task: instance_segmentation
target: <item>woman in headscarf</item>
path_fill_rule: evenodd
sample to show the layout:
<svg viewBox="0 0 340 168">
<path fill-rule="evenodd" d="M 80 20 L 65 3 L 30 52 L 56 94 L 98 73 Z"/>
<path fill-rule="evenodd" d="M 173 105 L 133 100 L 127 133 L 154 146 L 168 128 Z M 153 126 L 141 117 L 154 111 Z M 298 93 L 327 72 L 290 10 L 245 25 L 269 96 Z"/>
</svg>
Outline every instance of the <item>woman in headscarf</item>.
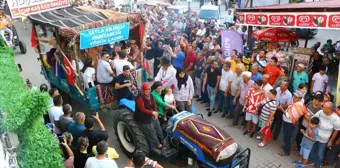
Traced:
<svg viewBox="0 0 340 168">
<path fill-rule="evenodd" d="M 163 46 L 162 41 L 159 40 L 157 41 L 156 42 L 155 48 L 153 48 L 154 52 L 153 50 L 155 60 L 154 63 L 154 74 L 157 74 L 158 70 L 159 72 L 160 66 L 159 68 L 161 57 L 162 59 L 164 50 L 162 46 Z"/>
<path fill-rule="evenodd" d="M 154 148 L 158 148 L 158 149 L 162 148 L 162 142 L 159 141 L 159 139 L 163 140 L 164 136 L 158 119 L 159 115 L 157 111 L 156 112 L 157 108 L 156 103 L 152 95 L 151 94 L 151 84 L 147 82 L 146 82 L 142 84 L 141 89 L 141 93 L 137 96 L 136 101 L 136 110 L 134 114 L 134 118 L 137 123 L 139 123 L 140 127 L 144 134 L 148 139 L 153 149 Z"/>
<path fill-rule="evenodd" d="M 174 86 L 173 88 L 173 92 L 176 102 L 177 106 L 179 111 L 185 111 L 183 110 L 190 111 L 191 111 L 191 101 L 193 97 L 194 93 L 194 87 L 193 82 L 191 77 L 185 73 L 183 68 L 181 67 L 177 69 L 176 77 L 171 80 L 165 84 L 164 85 L 165 88 L 172 86 Z"/>
<path fill-rule="evenodd" d="M 161 63 L 161 67 L 158 72 L 155 78 L 155 81 L 159 81 L 162 82 L 163 86 L 165 84 L 176 76 L 176 69 L 172 66 L 170 61 L 167 57 L 163 57 L 160 63 Z"/>
<path fill-rule="evenodd" d="M 166 117 L 165 108 L 167 108 L 175 110 L 177 108 L 174 105 L 170 104 L 169 104 L 163 100 L 162 96 L 163 90 L 162 83 L 158 81 L 155 81 L 152 87 L 152 93 L 151 93 L 155 100 L 157 107 L 157 111 L 160 117 L 159 118 L 161 125 L 166 121 Z"/>
</svg>

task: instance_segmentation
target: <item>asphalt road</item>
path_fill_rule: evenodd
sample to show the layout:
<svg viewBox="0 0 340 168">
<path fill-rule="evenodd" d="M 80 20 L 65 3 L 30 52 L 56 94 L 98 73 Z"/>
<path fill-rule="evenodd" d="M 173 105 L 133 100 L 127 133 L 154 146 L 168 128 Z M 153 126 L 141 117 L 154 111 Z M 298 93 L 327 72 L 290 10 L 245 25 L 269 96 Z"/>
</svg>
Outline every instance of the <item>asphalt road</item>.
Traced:
<svg viewBox="0 0 340 168">
<path fill-rule="evenodd" d="M 226 126 L 232 122 L 224 118 L 220 118 L 221 114 L 215 114 L 209 118 L 207 117 L 204 105 L 196 103 L 196 108 L 198 112 L 203 114 L 206 119 L 214 123 L 218 126 L 226 130 L 238 143 L 244 147 L 248 147 L 252 150 L 252 154 L 250 167 L 279 167 L 281 168 L 286 167 L 288 168 L 293 167 L 291 161 L 297 158 L 292 155 L 288 157 L 280 157 L 276 154 L 280 151 L 280 147 L 281 142 L 270 142 L 266 148 L 259 149 L 256 145 L 257 144 L 256 140 L 243 136 L 242 133 L 243 131 L 238 128 L 231 128 Z M 27 53 L 24 55 L 17 49 L 15 57 L 15 62 L 21 64 L 23 69 L 21 75 L 23 79 L 30 79 L 34 85 L 39 85 L 44 83 L 49 84 L 40 73 L 41 69 L 40 63 L 37 59 L 38 56 L 30 45 L 31 25 L 28 26 L 28 30 L 24 31 L 22 23 L 15 23 L 20 39 L 26 44 L 27 48 Z M 110 134 L 109 145 L 115 148 L 120 155 L 119 161 L 117 160 L 119 167 L 123 167 L 123 165 L 129 160 L 124 154 L 121 149 L 118 143 L 114 134 L 112 119 L 112 113 L 101 113 L 100 117 L 106 128 Z M 334 41 L 340 37 L 335 36 L 337 31 L 325 30 L 319 30 L 318 35 L 314 38 L 309 40 L 309 46 L 319 41 L 323 43 L 328 39 L 332 39 Z M 89 110 L 74 102 L 73 106 L 74 112 L 82 111 L 90 115 Z M 164 167 L 179 167 L 177 166 L 163 161 L 158 158 L 156 160 L 163 164 Z M 192 8 L 198 9 L 198 3 L 194 2 L 192 4 Z M 300 45 L 304 44 L 304 40 L 300 40 Z M 337 80 L 335 79 L 329 79 L 332 80 Z"/>
</svg>

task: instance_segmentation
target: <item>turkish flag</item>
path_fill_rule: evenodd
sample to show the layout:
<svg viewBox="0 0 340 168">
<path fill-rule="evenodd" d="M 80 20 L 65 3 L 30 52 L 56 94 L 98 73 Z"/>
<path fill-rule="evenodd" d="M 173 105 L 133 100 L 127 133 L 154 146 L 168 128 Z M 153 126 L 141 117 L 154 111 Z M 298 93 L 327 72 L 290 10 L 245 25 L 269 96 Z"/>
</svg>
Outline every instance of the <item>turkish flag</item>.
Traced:
<svg viewBox="0 0 340 168">
<path fill-rule="evenodd" d="M 148 64 L 145 58 L 143 61 L 143 66 L 141 67 L 145 68 L 147 73 L 150 73 L 150 69 Z"/>
<path fill-rule="evenodd" d="M 263 138 L 267 140 L 268 141 L 272 139 L 272 134 L 270 126 L 266 126 L 262 128 L 260 132 L 263 134 Z"/>
<path fill-rule="evenodd" d="M 72 65 L 71 63 L 65 55 L 63 55 L 64 59 L 64 60 L 66 71 L 67 78 L 70 85 L 74 86 L 75 84 L 74 73 L 74 69 L 73 71 Z"/>
<path fill-rule="evenodd" d="M 37 43 L 35 31 L 35 27 L 33 26 L 32 26 L 31 37 L 31 46 L 32 48 L 36 48 L 38 44 Z"/>
</svg>

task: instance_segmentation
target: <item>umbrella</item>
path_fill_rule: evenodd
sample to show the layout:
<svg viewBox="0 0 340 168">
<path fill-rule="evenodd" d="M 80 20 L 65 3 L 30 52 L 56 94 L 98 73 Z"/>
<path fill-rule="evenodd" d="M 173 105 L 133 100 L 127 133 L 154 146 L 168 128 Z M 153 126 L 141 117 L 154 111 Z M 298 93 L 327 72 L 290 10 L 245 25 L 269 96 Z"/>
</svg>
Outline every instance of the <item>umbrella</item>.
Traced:
<svg viewBox="0 0 340 168">
<path fill-rule="evenodd" d="M 267 28 L 265 29 L 259 30 L 253 33 L 253 37 L 254 36 L 259 40 L 274 42 L 290 42 L 295 41 L 299 39 L 299 35 L 297 34 L 293 31 L 289 29 L 283 28 Z"/>
</svg>

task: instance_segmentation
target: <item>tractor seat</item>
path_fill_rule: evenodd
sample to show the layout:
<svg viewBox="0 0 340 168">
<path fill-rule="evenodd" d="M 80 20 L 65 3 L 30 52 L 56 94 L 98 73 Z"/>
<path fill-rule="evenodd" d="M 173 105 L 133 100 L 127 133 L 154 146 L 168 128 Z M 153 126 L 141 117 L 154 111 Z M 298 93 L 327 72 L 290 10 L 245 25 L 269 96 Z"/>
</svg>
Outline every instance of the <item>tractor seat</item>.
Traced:
<svg viewBox="0 0 340 168">
<path fill-rule="evenodd" d="M 235 154 L 238 148 L 237 143 L 223 130 L 217 127 L 211 123 L 205 120 L 198 117 L 190 117 L 178 122 L 177 127 L 176 125 L 176 130 L 183 134 L 185 137 L 200 147 L 203 151 L 207 153 L 217 162 L 221 160 L 229 158 Z"/>
</svg>

